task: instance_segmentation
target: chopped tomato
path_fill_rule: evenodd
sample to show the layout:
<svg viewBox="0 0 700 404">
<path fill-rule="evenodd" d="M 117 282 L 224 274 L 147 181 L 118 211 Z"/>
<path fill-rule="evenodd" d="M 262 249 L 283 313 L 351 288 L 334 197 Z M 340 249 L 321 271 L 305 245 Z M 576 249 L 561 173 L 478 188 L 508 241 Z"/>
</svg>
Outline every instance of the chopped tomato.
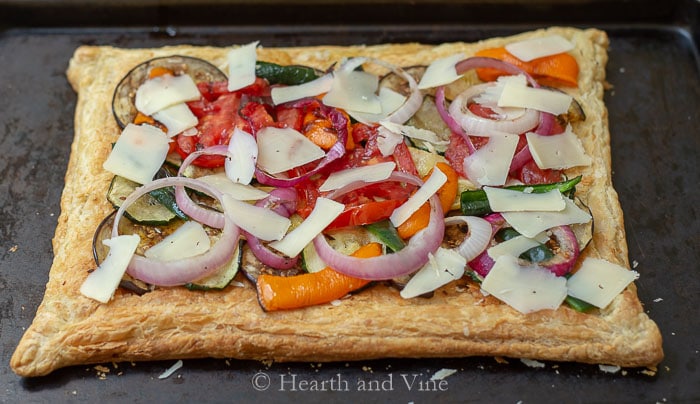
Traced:
<svg viewBox="0 0 700 404">
<path fill-rule="evenodd" d="M 562 178 L 562 173 L 560 170 L 548 169 L 540 169 L 536 164 L 534 160 L 531 160 L 522 167 L 519 172 L 519 180 L 525 184 L 532 185 L 537 184 L 560 182 Z"/>
<path fill-rule="evenodd" d="M 268 110 L 266 105 L 255 101 L 250 101 L 241 108 L 239 112 L 240 116 L 244 118 L 249 124 L 254 134 L 255 133 L 264 127 L 275 126 L 278 125 Z"/>
<path fill-rule="evenodd" d="M 298 131 L 302 130 L 303 119 L 304 115 L 300 108 L 289 107 L 285 106 L 278 106 L 275 110 L 276 119 L 280 127 L 292 128 Z"/>
</svg>

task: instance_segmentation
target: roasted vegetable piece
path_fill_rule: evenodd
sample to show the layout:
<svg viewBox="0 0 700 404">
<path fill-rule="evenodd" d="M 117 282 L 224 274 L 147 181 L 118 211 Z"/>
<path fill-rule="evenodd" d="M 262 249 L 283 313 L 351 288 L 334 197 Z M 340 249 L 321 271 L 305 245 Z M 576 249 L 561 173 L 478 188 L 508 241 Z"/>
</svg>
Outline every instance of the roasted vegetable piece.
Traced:
<svg viewBox="0 0 700 404">
<path fill-rule="evenodd" d="M 136 66 L 120 81 L 115 90 L 112 100 L 112 107 L 114 116 L 119 126 L 123 128 L 128 124 L 133 122 L 138 113 L 134 103 L 136 92 L 140 85 L 150 77 L 153 69 L 167 69 L 176 75 L 189 74 L 196 83 L 205 83 L 220 82 L 228 80 L 225 73 L 210 63 L 198 58 L 176 55 L 151 59 Z"/>
</svg>

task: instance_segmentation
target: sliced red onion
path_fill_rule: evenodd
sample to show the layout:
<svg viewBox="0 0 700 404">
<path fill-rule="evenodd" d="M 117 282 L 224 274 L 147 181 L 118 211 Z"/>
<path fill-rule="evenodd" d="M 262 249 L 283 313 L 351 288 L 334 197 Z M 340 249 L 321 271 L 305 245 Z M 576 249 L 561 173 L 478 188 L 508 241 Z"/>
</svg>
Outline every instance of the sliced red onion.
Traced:
<svg viewBox="0 0 700 404">
<path fill-rule="evenodd" d="M 478 274 L 483 277 L 487 275 L 495 263 L 495 262 L 489 255 L 485 249 L 480 254 L 470 261 L 468 262 L 468 266 L 474 270 Z M 491 226 L 491 232 L 489 245 L 493 245 L 495 242 L 493 239 L 495 235 L 500 229 L 506 225 L 506 221 L 500 213 L 494 213 L 486 216 L 484 218 Z"/>
<path fill-rule="evenodd" d="M 222 228 L 224 225 L 224 215 L 212 209 L 203 207 L 195 203 L 187 194 L 184 186 L 175 186 L 175 196 L 178 206 L 186 215 L 195 220 L 210 227 L 217 228 Z M 185 171 L 193 162 L 197 158 L 203 155 L 216 155 L 229 156 L 227 145 L 214 146 L 198 151 L 193 152 L 184 159 L 178 171 L 178 176 L 182 176 Z"/>
<path fill-rule="evenodd" d="M 458 75 L 461 75 L 472 69 L 483 68 L 490 68 L 504 71 L 512 75 L 524 75 L 531 86 L 539 89 L 540 86 L 533 77 L 523 70 L 512 64 L 498 59 L 486 57 L 471 57 L 461 61 L 455 65 L 455 69 Z"/>
<path fill-rule="evenodd" d="M 448 225 L 462 222 L 468 224 L 468 234 L 458 248 L 458 252 L 469 262 L 476 258 L 480 254 L 486 250 L 492 238 L 492 226 L 488 221 L 482 218 L 474 216 L 452 216 L 445 219 L 445 224 Z"/>
<path fill-rule="evenodd" d="M 386 280 L 410 274 L 419 269 L 429 261 L 429 254 L 434 253 L 441 244 L 444 234 L 444 216 L 438 196 L 434 194 L 429 200 L 431 211 L 428 226 L 414 235 L 403 249 L 394 253 L 371 258 L 359 258 L 348 256 L 338 252 L 331 247 L 323 234 L 319 234 L 313 242 L 319 256 L 328 266 L 341 273 L 357 278 L 371 280 Z M 413 175 L 396 172 L 386 181 L 396 181 L 408 183 L 420 186 L 423 182 Z"/>
<path fill-rule="evenodd" d="M 131 276 L 144 282 L 160 286 L 173 286 L 182 285 L 212 274 L 230 261 L 233 257 L 241 231 L 234 223 L 228 215 L 224 214 L 224 223 L 220 238 L 206 253 L 191 257 L 170 261 L 162 261 L 151 259 L 138 255 L 134 255 L 129 264 L 127 271 Z M 140 197 L 156 189 L 172 186 L 179 187 L 186 187 L 206 193 L 221 201 L 222 194 L 216 189 L 201 181 L 183 177 L 169 177 L 155 180 L 138 188 L 124 200 L 115 217 L 112 232 L 112 237 L 118 236 L 118 225 L 126 209 Z"/>
<path fill-rule="evenodd" d="M 527 132 L 534 128 L 539 124 L 540 118 L 540 112 L 533 109 L 526 109 L 523 114 L 512 119 L 493 119 L 481 117 L 471 112 L 467 106 L 471 99 L 484 92 L 486 88 L 492 86 L 492 82 L 483 84 L 472 86 L 458 95 L 451 103 L 448 110 L 453 119 L 462 127 L 467 134 L 482 136 L 489 135 L 494 133 L 515 134 L 519 134 Z"/>
<path fill-rule="evenodd" d="M 276 269 L 288 269 L 294 267 L 298 261 L 299 256 L 291 257 L 283 256 L 270 249 L 256 237 L 249 233 L 243 230 L 243 233 L 252 252 L 261 263 Z M 295 211 L 297 195 L 295 190 L 291 188 L 279 188 L 271 191 L 268 197 L 256 202 L 256 206 L 268 208 L 285 217 L 289 217 Z"/>
<path fill-rule="evenodd" d="M 516 172 L 526 164 L 533 158 L 531 154 L 530 150 L 527 144 L 519 151 L 515 154 L 511 162 L 511 165 L 509 169 L 509 173 L 512 174 Z"/>
<path fill-rule="evenodd" d="M 555 239 L 558 246 L 557 252 L 554 257 L 546 261 L 539 262 L 538 265 L 548 269 L 557 276 L 562 276 L 570 272 L 576 262 L 580 253 L 578 241 L 574 233 L 568 225 L 564 225 L 555 227 L 549 230 Z"/>
<path fill-rule="evenodd" d="M 444 86 L 439 86 L 436 91 L 436 107 L 440 116 L 453 133 L 459 134 L 465 140 L 469 153 L 472 154 L 477 150 L 470 137 L 448 112 L 445 106 L 445 95 Z"/>
</svg>

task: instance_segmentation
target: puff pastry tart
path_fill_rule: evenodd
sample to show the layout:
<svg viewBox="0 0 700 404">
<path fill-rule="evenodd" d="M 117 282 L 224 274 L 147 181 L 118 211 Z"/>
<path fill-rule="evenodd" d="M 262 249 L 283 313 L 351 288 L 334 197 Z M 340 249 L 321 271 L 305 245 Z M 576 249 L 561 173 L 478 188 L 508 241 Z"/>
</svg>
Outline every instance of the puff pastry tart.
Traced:
<svg viewBox="0 0 700 404">
<path fill-rule="evenodd" d="M 55 257 L 43 301 L 11 360 L 11 368 L 21 376 L 43 376 L 60 367 L 90 363 L 208 357 L 287 361 L 329 361 L 400 357 L 461 357 L 482 355 L 635 367 L 657 365 L 663 356 L 660 331 L 644 312 L 633 283 L 639 274 L 629 268 L 621 208 L 611 181 L 610 137 L 604 95 L 608 39 L 603 31 L 556 27 L 472 43 L 267 48 L 256 42 L 224 48 L 181 46 L 144 50 L 82 45 L 73 55 L 66 75 L 78 95 L 74 136 L 53 246 Z"/>
</svg>

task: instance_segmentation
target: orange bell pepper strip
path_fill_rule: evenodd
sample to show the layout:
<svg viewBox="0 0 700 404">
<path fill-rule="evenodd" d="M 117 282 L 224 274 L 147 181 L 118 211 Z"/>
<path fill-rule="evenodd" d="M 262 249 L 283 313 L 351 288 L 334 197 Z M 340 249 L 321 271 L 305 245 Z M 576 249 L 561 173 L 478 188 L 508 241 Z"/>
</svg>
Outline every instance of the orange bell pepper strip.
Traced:
<svg viewBox="0 0 700 404">
<path fill-rule="evenodd" d="M 448 212 L 454 202 L 458 192 L 458 173 L 448 164 L 440 162 L 435 166 L 446 175 L 447 179 L 437 192 L 439 198 L 444 212 Z M 428 225 L 430 216 L 430 204 L 426 202 L 403 223 L 397 227 L 397 231 L 400 237 L 404 239 L 408 239 L 419 231 L 423 229 Z M 432 170 L 423 178 L 425 182 L 432 172 Z"/>
<path fill-rule="evenodd" d="M 341 298 L 350 292 L 367 285 L 370 281 L 348 276 L 334 270 L 330 267 L 326 267 L 321 271 L 288 277 L 265 274 L 259 276 L 256 283 L 259 303 L 265 311 L 292 309 L 322 304 Z M 367 258 L 381 255 L 382 247 L 380 243 L 373 242 L 363 246 L 353 253 L 352 257 Z"/>
<path fill-rule="evenodd" d="M 507 51 L 503 46 L 499 48 L 491 48 L 478 51 L 475 56 L 495 58 L 507 62 L 516 66 L 528 73 L 539 83 L 543 85 L 577 87 L 578 83 L 579 66 L 575 58 L 567 53 L 562 53 L 538 58 L 528 62 L 525 62 L 517 58 Z M 481 68 L 476 70 L 478 77 L 484 81 L 493 81 L 502 75 L 508 74 L 497 69 L 489 68 Z"/>
</svg>

